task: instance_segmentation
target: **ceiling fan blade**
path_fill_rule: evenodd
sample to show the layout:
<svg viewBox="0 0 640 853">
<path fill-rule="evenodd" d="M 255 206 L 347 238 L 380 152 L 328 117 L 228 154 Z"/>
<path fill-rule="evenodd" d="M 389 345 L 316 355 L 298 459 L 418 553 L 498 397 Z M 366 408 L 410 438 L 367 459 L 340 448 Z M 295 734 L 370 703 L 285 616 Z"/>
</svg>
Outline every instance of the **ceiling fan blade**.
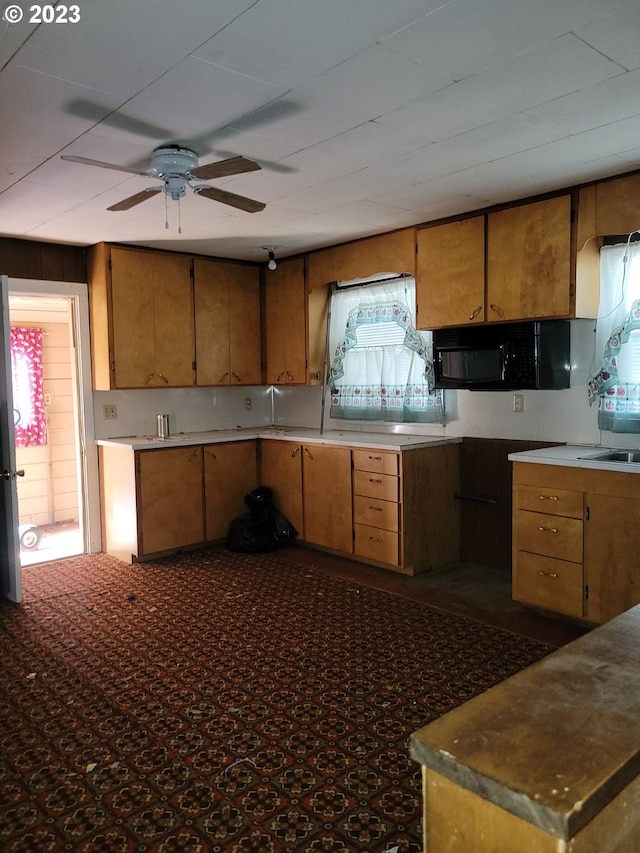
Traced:
<svg viewBox="0 0 640 853">
<path fill-rule="evenodd" d="M 225 160 L 199 166 L 192 170 L 191 173 L 194 177 L 204 180 L 244 173 L 261 169 L 261 166 L 257 163 L 241 156 L 237 156 Z"/>
<path fill-rule="evenodd" d="M 141 191 L 119 202 L 112 205 L 107 208 L 108 211 L 125 211 L 150 198 L 155 194 L 162 191 L 163 187 L 152 187 Z"/>
<path fill-rule="evenodd" d="M 266 206 L 265 204 L 227 191 L 211 187 L 194 187 L 194 192 L 215 201 L 235 207 L 250 213 L 262 211 Z"/>
<path fill-rule="evenodd" d="M 147 176 L 148 172 L 138 170 L 84 157 L 69 155 L 61 155 L 61 159 L 72 162 L 104 168 L 136 175 Z"/>
</svg>

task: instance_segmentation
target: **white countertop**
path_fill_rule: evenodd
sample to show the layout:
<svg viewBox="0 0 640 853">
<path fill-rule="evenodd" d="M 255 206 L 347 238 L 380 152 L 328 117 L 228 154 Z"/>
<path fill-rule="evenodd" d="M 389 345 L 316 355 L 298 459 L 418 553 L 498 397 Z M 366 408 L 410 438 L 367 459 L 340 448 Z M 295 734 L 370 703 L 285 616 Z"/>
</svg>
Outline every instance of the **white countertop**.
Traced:
<svg viewBox="0 0 640 853">
<path fill-rule="evenodd" d="M 509 461 L 586 468 L 640 474 L 640 463 L 634 463 L 596 460 L 587 458 L 607 451 L 621 449 L 587 445 L 562 445 L 512 453 L 508 457 Z"/>
<path fill-rule="evenodd" d="M 344 445 L 375 449 L 385 449 L 393 451 L 400 451 L 462 442 L 461 438 L 453 438 L 407 434 L 399 434 L 352 431 L 326 430 L 321 434 L 318 429 L 289 427 L 257 427 L 182 433 L 173 435 L 166 439 L 160 439 L 154 436 L 127 436 L 96 440 L 97 445 L 128 448 L 132 450 L 145 450 L 256 439 L 270 439 L 294 441 L 311 444 Z"/>
</svg>

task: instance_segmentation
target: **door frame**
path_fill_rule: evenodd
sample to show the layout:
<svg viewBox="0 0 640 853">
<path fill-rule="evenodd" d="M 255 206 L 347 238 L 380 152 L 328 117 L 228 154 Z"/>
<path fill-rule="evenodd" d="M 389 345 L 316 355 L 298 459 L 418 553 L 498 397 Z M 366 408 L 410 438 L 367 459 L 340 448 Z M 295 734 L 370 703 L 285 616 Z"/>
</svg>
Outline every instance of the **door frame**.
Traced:
<svg viewBox="0 0 640 853">
<path fill-rule="evenodd" d="M 101 551 L 101 525 L 97 447 L 95 439 L 90 339 L 88 284 L 82 283 L 8 278 L 8 290 L 11 295 L 20 294 L 35 296 L 72 298 L 71 317 L 76 346 L 77 375 L 79 411 L 78 410 L 82 485 L 84 528 L 84 553 L 97 553 Z"/>
<path fill-rule="evenodd" d="M 9 305 L 7 279 L 5 275 L 0 280 L 0 380 L 2 380 L 0 391 L 0 455 L 4 468 L 0 493 L 0 594 L 17 603 L 22 602 L 22 579 L 20 558 L 18 544 L 18 510 L 17 487 L 15 479 L 17 475 L 13 413 L 13 402 L 11 370 Z"/>
</svg>

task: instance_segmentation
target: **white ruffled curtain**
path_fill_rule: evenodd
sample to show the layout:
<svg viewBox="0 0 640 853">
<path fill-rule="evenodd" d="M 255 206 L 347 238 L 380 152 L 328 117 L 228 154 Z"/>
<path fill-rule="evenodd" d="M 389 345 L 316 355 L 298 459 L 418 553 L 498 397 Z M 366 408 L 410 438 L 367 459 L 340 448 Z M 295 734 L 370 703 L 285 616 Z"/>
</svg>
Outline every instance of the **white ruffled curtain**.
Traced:
<svg viewBox="0 0 640 853">
<path fill-rule="evenodd" d="M 628 243 L 602 247 L 600 254 L 600 302 L 596 327 L 596 354 L 600 359 L 598 370 L 589 382 L 588 395 L 590 404 L 598 403 L 598 425 L 600 429 L 615 432 L 640 433 L 640 243 Z"/>
<path fill-rule="evenodd" d="M 339 419 L 417 423 L 442 423 L 444 415 L 442 393 L 433 391 L 433 367 L 430 359 L 431 345 L 430 334 L 415 331 L 415 280 L 409 277 L 386 282 L 338 290 L 332 297 L 330 337 L 330 351 L 334 353 L 330 375 L 331 397 L 331 416 Z"/>
</svg>

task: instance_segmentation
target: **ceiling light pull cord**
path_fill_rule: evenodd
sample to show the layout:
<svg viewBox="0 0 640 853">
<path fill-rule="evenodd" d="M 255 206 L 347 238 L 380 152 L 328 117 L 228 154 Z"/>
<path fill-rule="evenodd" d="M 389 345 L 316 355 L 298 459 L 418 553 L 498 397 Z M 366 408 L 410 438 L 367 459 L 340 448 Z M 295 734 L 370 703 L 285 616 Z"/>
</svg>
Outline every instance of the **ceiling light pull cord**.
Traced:
<svg viewBox="0 0 640 853">
<path fill-rule="evenodd" d="M 181 221 L 181 199 L 179 198 L 177 203 L 178 209 L 178 234 L 182 234 Z"/>
<path fill-rule="evenodd" d="M 168 216 L 168 198 L 166 193 L 166 191 L 164 195 L 165 203 L 165 229 L 169 229 Z"/>
</svg>

